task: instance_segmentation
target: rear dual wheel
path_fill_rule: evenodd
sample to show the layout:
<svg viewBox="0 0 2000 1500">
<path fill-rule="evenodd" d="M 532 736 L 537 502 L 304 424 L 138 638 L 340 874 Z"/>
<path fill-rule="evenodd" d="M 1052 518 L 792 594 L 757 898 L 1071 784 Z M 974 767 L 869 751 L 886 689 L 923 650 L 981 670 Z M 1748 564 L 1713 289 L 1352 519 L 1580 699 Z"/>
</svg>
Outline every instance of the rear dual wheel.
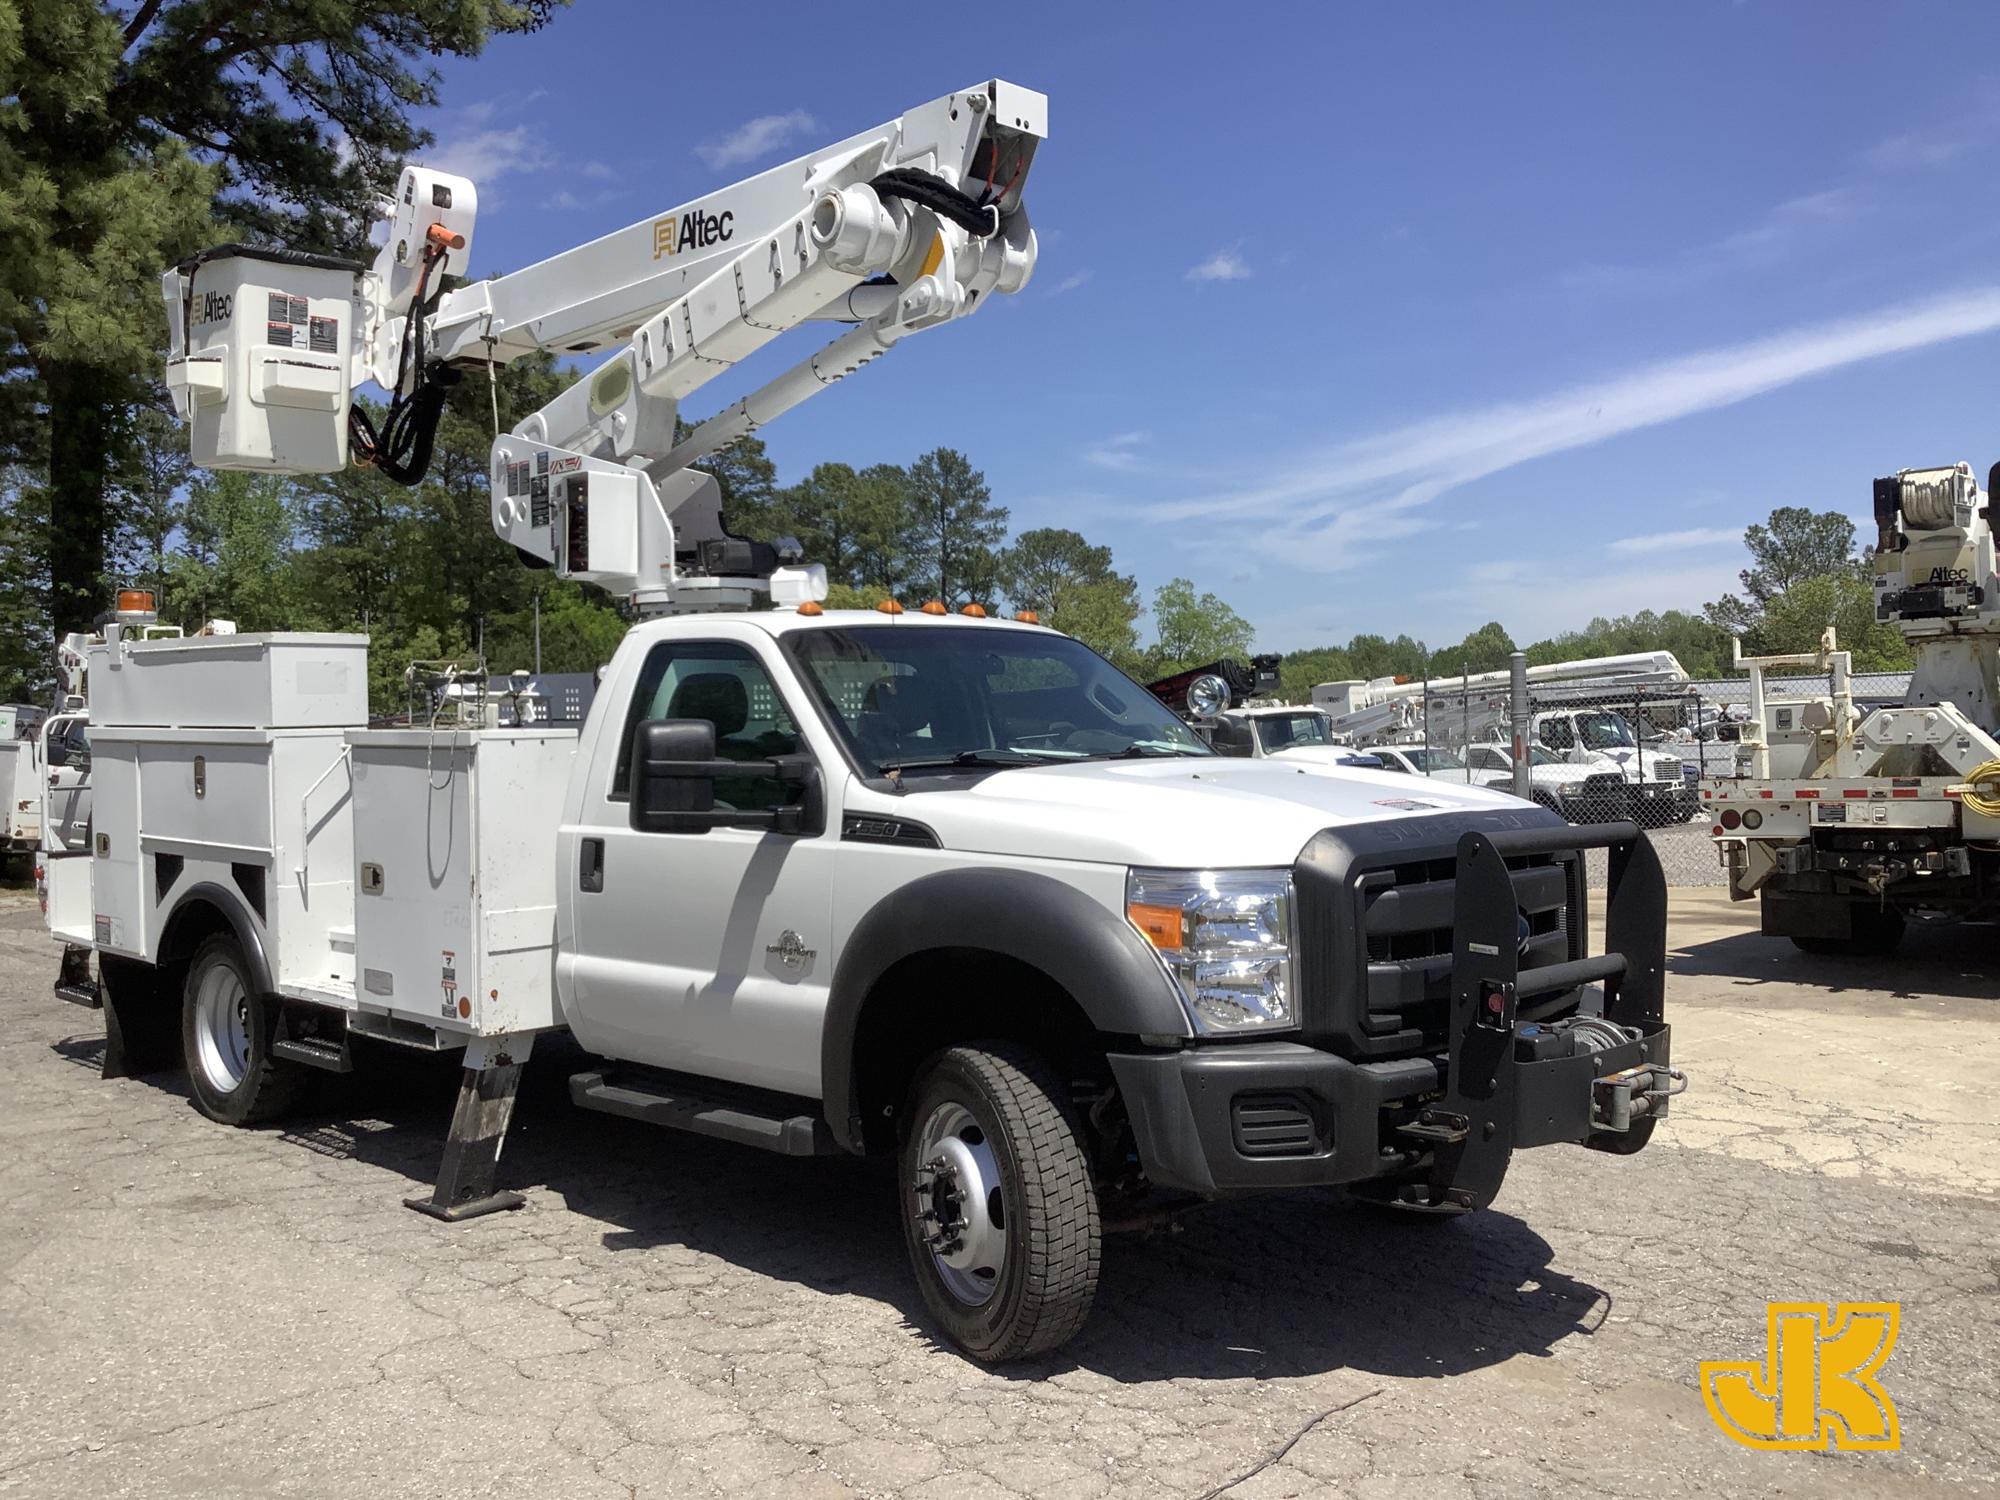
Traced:
<svg viewBox="0 0 2000 1500">
<path fill-rule="evenodd" d="M 235 937 L 219 933 L 203 941 L 190 964 L 184 989 L 182 1028 L 183 1049 L 193 1097 L 204 1115 L 227 1124 L 247 1125 L 275 1118 L 293 1105 L 304 1082 L 305 1068 L 272 1055 L 279 1016 L 278 1001 L 255 991 L 250 968 Z"/>
</svg>

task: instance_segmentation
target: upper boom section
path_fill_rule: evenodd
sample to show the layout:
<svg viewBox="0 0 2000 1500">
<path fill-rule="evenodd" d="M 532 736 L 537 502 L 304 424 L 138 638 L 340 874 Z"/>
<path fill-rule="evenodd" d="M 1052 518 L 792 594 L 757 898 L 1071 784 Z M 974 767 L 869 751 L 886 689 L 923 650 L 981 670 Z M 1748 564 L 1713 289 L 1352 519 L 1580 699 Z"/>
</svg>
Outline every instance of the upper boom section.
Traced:
<svg viewBox="0 0 2000 1500">
<path fill-rule="evenodd" d="M 1047 102 L 1043 95 L 997 80 L 941 97 L 882 124 L 512 273 L 447 293 L 431 323 L 436 355 L 445 359 L 486 360 L 490 338 L 496 358 L 510 360 L 542 348 L 575 355 L 607 351 L 631 338 L 645 320 L 688 292 L 760 238 L 775 233 L 828 192 L 902 166 L 935 174 L 969 193 L 991 187 L 1003 220 L 1017 212 L 1036 141 L 1046 136 Z"/>
</svg>

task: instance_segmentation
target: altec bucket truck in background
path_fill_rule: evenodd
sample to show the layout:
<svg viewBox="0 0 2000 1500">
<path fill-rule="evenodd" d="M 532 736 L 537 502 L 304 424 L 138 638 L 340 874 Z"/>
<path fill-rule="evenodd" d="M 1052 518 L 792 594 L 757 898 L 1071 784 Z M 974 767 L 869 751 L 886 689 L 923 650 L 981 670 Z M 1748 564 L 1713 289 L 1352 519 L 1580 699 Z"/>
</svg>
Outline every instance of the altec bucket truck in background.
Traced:
<svg viewBox="0 0 2000 1500">
<path fill-rule="evenodd" d="M 1322 1186 L 1434 1215 L 1484 1208 L 1518 1148 L 1568 1142 L 1622 1155 L 1642 1148 L 1679 1085 L 1663 1017 L 1664 885 L 1650 845 L 1629 822 L 1583 831 L 1500 793 L 1311 765 L 1222 758 L 1145 690 L 1073 639 L 974 605 L 827 611 L 823 575 L 785 543 L 731 536 L 700 458 L 897 345 L 1025 285 L 1036 257 L 1021 195 L 1047 120 L 1042 96 L 997 80 L 932 101 L 892 122 L 509 276 L 447 290 L 473 232 L 473 185 L 414 167 L 404 172 L 375 267 L 238 247 L 201 256 L 168 274 L 173 382 L 201 464 L 294 472 L 363 460 L 406 482 L 420 476 L 449 383 L 541 348 L 609 358 L 492 446 L 492 526 L 530 561 L 619 594 L 640 618 L 607 665 L 583 726 L 500 725 L 477 674 L 429 675 L 407 728 L 368 728 L 364 637 L 289 633 L 148 640 L 116 617 L 85 643 L 91 804 L 88 836 L 46 859 L 49 925 L 77 953 L 60 991 L 107 1011 L 107 1072 L 185 1063 L 198 1107 L 225 1123 L 275 1118 L 311 1069 L 348 1071 L 380 1043 L 465 1052 L 459 1101 L 436 1190 L 411 1205 L 447 1220 L 520 1204 L 494 1180 L 519 1074 L 537 1035 L 566 1027 L 597 1060 L 569 1081 L 574 1103 L 788 1154 L 877 1153 L 896 1158 L 905 1246 L 936 1326 L 978 1359 L 1014 1359 L 1062 1344 L 1089 1310 L 1105 1221 L 1248 1191 Z M 675 443 L 679 400 L 792 327 L 827 319 L 853 327 Z M 1604 954 L 1589 955 L 1582 849 L 1612 847 Z M 983 409 L 999 398 L 970 344 L 947 374 Z M 393 393 L 379 425 L 351 409 L 352 387 L 372 378 Z"/>
<path fill-rule="evenodd" d="M 2000 648 L 2000 578 L 1996 577 L 1991 491 L 1980 493 L 1970 465 L 1900 471 L 1873 483 L 1878 539 L 1873 561 L 1876 619 L 1896 624 L 1912 644 L 1916 662 L 1904 705 L 1859 715 L 1850 690 L 1850 661 L 1829 630 L 1818 653 L 1737 660 L 1750 674 L 1751 712 L 1734 777 L 1704 780 L 1701 793 L 1735 898 L 1761 896 L 1764 932 L 1789 937 L 1811 952 L 1884 953 L 1898 945 L 1908 918 L 2000 918 L 2000 680 L 1996 680 L 1996 650 Z M 1826 696 L 1783 700 L 1767 697 L 1762 674 L 1772 666 L 1811 666 L 1829 677 Z"/>
</svg>

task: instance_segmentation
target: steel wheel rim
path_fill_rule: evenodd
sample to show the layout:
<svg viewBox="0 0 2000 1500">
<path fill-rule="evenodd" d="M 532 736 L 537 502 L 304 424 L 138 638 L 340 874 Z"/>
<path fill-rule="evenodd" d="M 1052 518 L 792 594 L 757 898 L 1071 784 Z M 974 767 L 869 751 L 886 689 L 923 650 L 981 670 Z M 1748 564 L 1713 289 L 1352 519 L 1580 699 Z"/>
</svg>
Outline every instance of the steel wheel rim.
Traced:
<svg viewBox="0 0 2000 1500">
<path fill-rule="evenodd" d="M 1007 1252 L 1007 1214 L 1000 1167 L 987 1132 L 969 1108 L 955 1101 L 940 1104 L 925 1122 L 918 1137 L 912 1191 L 918 1241 L 925 1246 L 941 1284 L 956 1302 L 968 1307 L 984 1306 L 996 1294 L 1005 1268 Z"/>
<path fill-rule="evenodd" d="M 229 1093 L 240 1085 L 247 1073 L 250 1048 L 248 1011 L 250 999 L 241 978 L 230 964 L 215 964 L 204 975 L 197 990 L 195 1010 L 198 1060 L 206 1078 L 220 1092 Z"/>
</svg>

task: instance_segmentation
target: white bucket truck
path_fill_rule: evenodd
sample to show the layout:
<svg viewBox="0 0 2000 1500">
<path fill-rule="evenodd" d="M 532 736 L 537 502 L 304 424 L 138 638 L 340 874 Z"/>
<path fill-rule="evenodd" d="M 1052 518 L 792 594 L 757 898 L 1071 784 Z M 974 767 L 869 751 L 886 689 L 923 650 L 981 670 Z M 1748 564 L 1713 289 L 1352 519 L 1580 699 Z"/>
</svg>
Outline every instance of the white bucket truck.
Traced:
<svg viewBox="0 0 2000 1500">
<path fill-rule="evenodd" d="M 1500 793 L 1217 754 L 1137 684 L 1069 637 L 971 607 L 825 611 L 822 578 L 720 528 L 713 480 L 686 466 L 704 446 L 808 392 L 788 375 L 671 451 L 676 396 L 788 324 L 819 315 L 863 319 L 802 376 L 816 388 L 897 339 L 1022 284 L 1035 251 L 1018 195 L 1046 119 L 1040 95 L 988 83 L 553 263 L 430 299 L 390 261 L 469 232 L 457 183 L 412 170 L 379 268 L 357 278 L 351 308 L 301 314 L 415 339 L 418 386 L 453 352 L 618 345 L 610 363 L 494 445 L 495 529 L 564 575 L 602 583 L 649 613 L 619 646 L 582 728 L 497 729 L 475 700 L 439 692 L 407 728 L 367 728 L 361 638 L 294 634 L 148 643 L 115 630 L 91 653 L 89 710 L 98 791 L 91 850 L 51 864 L 51 925 L 97 958 L 71 995 L 106 1007 L 111 1073 L 185 1061 L 205 1112 L 241 1123 L 280 1112 L 305 1069 L 353 1067 L 357 1036 L 466 1052 L 458 1107 L 429 1211 L 447 1220 L 518 1203 L 494 1178 L 519 1072 L 537 1035 L 563 1026 L 603 1061 L 570 1080 L 576 1103 L 790 1154 L 880 1153 L 897 1158 L 908 1253 L 937 1326 L 978 1359 L 1013 1359 L 1062 1344 L 1089 1310 L 1106 1216 L 1249 1191 L 1323 1186 L 1434 1214 L 1490 1203 L 1517 1148 L 1564 1142 L 1635 1152 L 1678 1087 L 1663 1016 L 1664 884 L 1649 845 L 1630 824 L 1581 831 Z M 191 401 L 266 401 L 262 416 L 216 422 L 217 461 L 287 462 L 290 423 L 337 413 L 255 377 L 265 349 L 182 383 Z M 1581 849 L 1613 848 L 1605 953 L 1588 954 Z M 392 423 L 354 436 L 386 464 L 413 465 L 422 443 Z M 291 272 L 271 261 L 229 295 L 257 300 L 256 339 Z M 402 284 L 418 314 L 385 318 L 380 297 Z M 329 439 L 314 432 L 296 450 L 323 463 Z"/>
</svg>

